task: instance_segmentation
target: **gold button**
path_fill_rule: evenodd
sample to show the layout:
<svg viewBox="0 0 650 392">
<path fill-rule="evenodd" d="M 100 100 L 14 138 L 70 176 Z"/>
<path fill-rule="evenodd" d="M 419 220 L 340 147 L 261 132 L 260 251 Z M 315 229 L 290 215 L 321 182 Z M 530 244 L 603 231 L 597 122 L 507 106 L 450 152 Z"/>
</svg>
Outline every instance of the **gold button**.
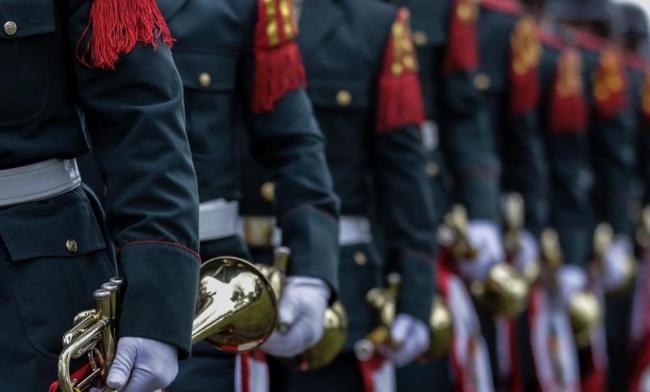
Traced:
<svg viewBox="0 0 650 392">
<path fill-rule="evenodd" d="M 18 27 L 16 23 L 12 21 L 9 21 L 4 24 L 4 31 L 8 36 L 12 36 L 16 34 Z"/>
<path fill-rule="evenodd" d="M 428 41 L 428 37 L 426 33 L 422 31 L 414 31 L 412 37 L 413 41 L 416 46 L 422 46 L 426 45 Z"/>
<path fill-rule="evenodd" d="M 205 88 L 210 86 L 211 82 L 211 76 L 209 73 L 205 72 L 204 72 L 200 74 L 198 80 L 200 85 Z"/>
<path fill-rule="evenodd" d="M 474 77 L 474 84 L 476 88 L 482 91 L 484 91 L 490 88 L 491 86 L 491 79 L 486 74 L 480 73 Z"/>
<path fill-rule="evenodd" d="M 367 257 L 366 256 L 362 251 L 359 251 L 354 254 L 354 260 L 357 265 L 361 266 L 365 265 L 367 261 Z"/>
<path fill-rule="evenodd" d="M 275 187 L 273 182 L 266 182 L 261 186 L 260 191 L 261 195 L 264 200 L 268 202 L 273 202 L 275 198 Z"/>
<path fill-rule="evenodd" d="M 66 250 L 71 254 L 76 254 L 78 251 L 78 243 L 73 239 L 68 239 L 66 242 L 65 247 L 66 245 Z"/>
<path fill-rule="evenodd" d="M 336 97 L 336 101 L 338 105 L 343 107 L 348 106 L 351 102 L 352 97 L 351 96 L 350 92 L 346 90 L 342 90 L 337 93 Z"/>
<path fill-rule="evenodd" d="M 430 177 L 435 178 L 439 173 L 439 168 L 437 164 L 433 161 L 428 161 L 426 165 L 426 172 Z"/>
</svg>

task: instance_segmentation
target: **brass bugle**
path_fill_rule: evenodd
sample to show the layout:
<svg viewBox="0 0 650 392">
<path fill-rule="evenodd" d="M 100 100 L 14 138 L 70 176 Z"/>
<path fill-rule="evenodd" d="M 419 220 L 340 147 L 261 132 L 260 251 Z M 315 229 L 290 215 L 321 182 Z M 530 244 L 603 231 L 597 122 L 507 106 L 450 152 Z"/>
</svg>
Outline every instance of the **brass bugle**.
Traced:
<svg viewBox="0 0 650 392">
<path fill-rule="evenodd" d="M 522 248 L 522 236 L 525 229 L 525 205 L 523 197 L 518 193 L 509 193 L 504 197 L 502 205 L 502 211 L 504 226 L 503 239 L 504 247 L 508 260 L 511 260 L 521 252 Z M 528 285 L 534 284 L 539 278 L 541 274 L 541 267 L 538 259 L 534 260 L 527 260 L 523 269 L 517 271 L 525 280 Z"/>
<path fill-rule="evenodd" d="M 525 308 L 529 291 L 528 283 L 507 263 L 501 262 L 496 264 L 491 268 L 485 281 L 475 281 L 471 283 L 470 288 L 471 293 L 477 300 L 480 305 L 496 316 L 512 319 L 519 315 Z"/>
<path fill-rule="evenodd" d="M 401 276 L 395 272 L 388 275 L 388 286 L 385 288 L 374 288 L 369 291 L 366 298 L 369 305 L 377 312 L 379 325 L 361 340 L 355 343 L 353 348 L 356 356 L 360 361 L 365 361 L 372 357 L 379 347 L 384 346 L 393 347 L 395 346 L 391 339 L 391 335 L 390 330 L 396 317 L 397 309 L 397 297 L 401 283 Z"/>
<path fill-rule="evenodd" d="M 437 237 L 439 243 L 444 247 L 450 250 L 453 259 L 458 261 L 462 260 L 469 261 L 473 260 L 478 256 L 478 252 L 469 242 L 467 235 L 467 230 L 469 221 L 466 209 L 462 205 L 458 204 L 453 206 L 451 210 L 446 215 L 443 224 L 438 228 Z"/>
<path fill-rule="evenodd" d="M 254 265 L 242 259 L 233 257 L 218 257 L 205 262 L 201 267 L 199 289 L 198 312 L 193 321 L 192 332 L 192 345 L 204 340 L 219 350 L 230 353 L 244 352 L 256 349 L 264 343 L 272 333 L 277 321 L 277 300 L 271 283 Z"/>
<path fill-rule="evenodd" d="M 430 360 L 435 360 L 440 358 L 448 353 L 452 343 L 454 334 L 453 327 L 453 320 L 450 311 L 439 296 L 433 299 L 429 320 L 430 336 L 430 344 L 425 359 Z"/>
</svg>

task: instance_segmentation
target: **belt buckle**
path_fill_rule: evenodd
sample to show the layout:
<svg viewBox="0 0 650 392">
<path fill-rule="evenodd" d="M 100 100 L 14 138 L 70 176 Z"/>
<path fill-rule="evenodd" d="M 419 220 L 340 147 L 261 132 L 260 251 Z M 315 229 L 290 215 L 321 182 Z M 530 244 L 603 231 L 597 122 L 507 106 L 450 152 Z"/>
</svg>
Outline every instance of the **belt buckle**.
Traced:
<svg viewBox="0 0 650 392">
<path fill-rule="evenodd" d="M 275 219 L 272 217 L 243 217 L 244 234 L 245 240 L 248 246 L 261 248 L 262 247 L 273 247 L 273 234 L 275 226 Z"/>
</svg>

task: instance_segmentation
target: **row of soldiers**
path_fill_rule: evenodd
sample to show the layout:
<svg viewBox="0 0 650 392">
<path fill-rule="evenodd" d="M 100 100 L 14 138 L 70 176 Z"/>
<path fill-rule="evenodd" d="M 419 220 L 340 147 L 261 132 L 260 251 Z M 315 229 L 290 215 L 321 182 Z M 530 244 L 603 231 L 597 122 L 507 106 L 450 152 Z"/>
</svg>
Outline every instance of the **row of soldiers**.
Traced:
<svg viewBox="0 0 650 392">
<path fill-rule="evenodd" d="M 649 33 L 641 9 L 615 5 L 606 0 L 399 0 L 21 0 L 0 0 L 2 71 L 0 103 L 0 315 L 6 333 L 0 334 L 0 390 L 57 391 L 56 359 L 62 347 L 61 338 L 79 312 L 92 307 L 92 290 L 116 274 L 124 279 L 115 356 L 101 383 L 121 391 L 327 391 L 530 390 L 563 391 L 648 388 L 646 369 L 650 362 L 650 325 L 647 321 L 647 267 L 640 261 L 634 292 L 629 287 L 634 278 L 635 254 L 642 260 L 649 233 L 635 231 L 649 192 L 650 167 L 643 158 L 650 148 L 646 134 L 650 116 L 650 84 L 641 51 Z M 279 303 L 279 326 L 256 353 L 224 354 L 207 343 L 190 344 L 200 262 L 227 254 L 265 263 L 290 255 Z M 315 347 L 332 345 L 321 338 L 342 329 L 346 335 L 335 356 L 319 363 L 306 354 Z M 77 382 L 96 369 L 79 363 Z M 90 149 L 83 161 L 81 175 L 76 160 Z"/>
</svg>

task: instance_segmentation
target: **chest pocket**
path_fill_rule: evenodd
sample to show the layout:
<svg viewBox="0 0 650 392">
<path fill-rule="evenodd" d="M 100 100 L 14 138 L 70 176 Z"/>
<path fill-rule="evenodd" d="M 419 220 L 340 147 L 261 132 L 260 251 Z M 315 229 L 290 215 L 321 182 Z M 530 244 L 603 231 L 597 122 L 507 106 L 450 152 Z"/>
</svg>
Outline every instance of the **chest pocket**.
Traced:
<svg viewBox="0 0 650 392">
<path fill-rule="evenodd" d="M 14 125 L 27 122 L 37 117 L 46 109 L 50 92 L 50 84 L 53 66 L 50 62 L 53 58 L 52 54 L 56 47 L 54 35 L 56 28 L 54 16 L 54 5 L 52 0 L 5 0 L 0 2 L 0 55 L 2 59 L 0 63 L 0 91 L 0 126 Z"/>
<path fill-rule="evenodd" d="M 309 95 L 315 107 L 324 109 L 348 111 L 362 111 L 367 110 L 370 105 L 369 98 L 370 94 L 370 90 L 367 83 L 357 81 L 353 82 L 338 81 L 336 82 L 310 80 L 308 84 L 308 89 Z"/>
<path fill-rule="evenodd" d="M 181 76 L 184 88 L 197 91 L 213 92 L 224 91 L 230 91 L 235 88 L 236 78 L 236 67 L 237 57 L 233 54 L 222 54 L 200 53 L 185 51 L 174 51 L 174 58 Z"/>
</svg>

